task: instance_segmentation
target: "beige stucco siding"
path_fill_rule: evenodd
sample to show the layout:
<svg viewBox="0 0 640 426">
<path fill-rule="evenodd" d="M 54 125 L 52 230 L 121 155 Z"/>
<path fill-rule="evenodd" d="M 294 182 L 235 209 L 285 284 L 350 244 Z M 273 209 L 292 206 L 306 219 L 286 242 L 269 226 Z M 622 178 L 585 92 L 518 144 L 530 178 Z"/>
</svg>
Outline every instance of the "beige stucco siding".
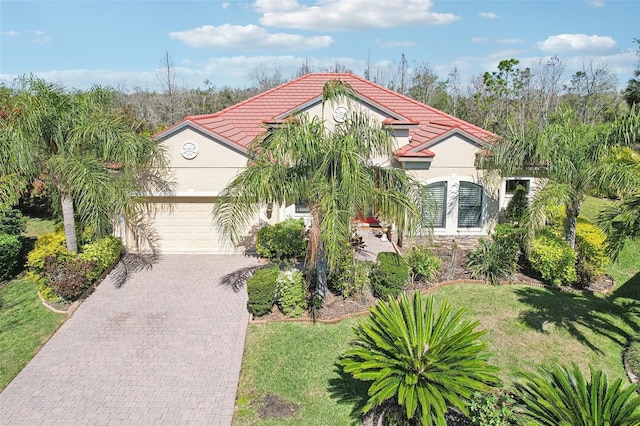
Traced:
<svg viewBox="0 0 640 426">
<path fill-rule="evenodd" d="M 204 193 L 210 196 L 219 192 L 246 166 L 247 158 L 245 154 L 225 144 L 193 130 L 187 128 L 160 142 L 166 149 L 176 184 L 175 192 L 179 194 L 190 193 Z M 185 142 L 194 142 L 199 151 L 194 159 L 185 159 L 181 153 L 181 148 Z"/>
</svg>

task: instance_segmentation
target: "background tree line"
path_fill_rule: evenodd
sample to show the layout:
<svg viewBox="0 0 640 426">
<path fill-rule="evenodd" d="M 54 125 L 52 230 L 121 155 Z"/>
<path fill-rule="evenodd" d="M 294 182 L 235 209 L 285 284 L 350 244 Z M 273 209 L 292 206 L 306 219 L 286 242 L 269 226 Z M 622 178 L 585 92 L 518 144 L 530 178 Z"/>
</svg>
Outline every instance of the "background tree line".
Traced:
<svg viewBox="0 0 640 426">
<path fill-rule="evenodd" d="M 584 63 L 581 69 L 573 74 L 567 74 L 565 61 L 557 57 L 536 60 L 529 64 L 523 64 L 515 59 L 503 59 L 495 70 L 489 70 L 463 82 L 458 69 L 454 68 L 444 80 L 424 61 L 415 61 L 411 64 L 403 53 L 398 62 L 373 65 L 368 60 L 363 74 L 364 78 L 462 119 L 492 131 L 502 136 L 514 134 L 524 135 L 530 129 L 547 127 L 550 115 L 561 106 L 570 107 L 584 124 L 598 124 L 611 121 L 629 106 L 636 104 L 640 98 L 640 63 L 623 91 L 618 90 L 618 77 L 608 69 L 607 65 L 593 62 Z M 181 120 L 188 115 L 209 114 L 214 113 L 293 79 L 312 72 L 352 72 L 346 65 L 338 63 L 316 70 L 306 59 L 293 74 L 287 77 L 280 68 L 270 71 L 265 67 L 258 67 L 251 72 L 248 87 L 217 86 L 210 80 L 203 81 L 202 86 L 194 89 L 182 88 L 171 57 L 166 53 L 161 59 L 157 77 L 159 90 L 141 87 L 118 87 L 122 104 L 131 110 L 134 115 L 146 123 L 149 131 L 155 132 Z"/>
</svg>

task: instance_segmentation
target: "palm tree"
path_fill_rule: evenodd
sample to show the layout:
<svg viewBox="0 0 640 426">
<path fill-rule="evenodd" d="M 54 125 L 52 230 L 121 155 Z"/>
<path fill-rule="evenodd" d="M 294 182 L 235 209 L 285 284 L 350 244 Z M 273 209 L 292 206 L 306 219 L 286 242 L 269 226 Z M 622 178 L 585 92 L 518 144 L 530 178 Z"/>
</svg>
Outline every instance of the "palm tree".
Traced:
<svg viewBox="0 0 640 426">
<path fill-rule="evenodd" d="M 635 393 L 636 385 L 624 386 L 619 378 L 609 384 L 606 373 L 590 368 L 590 381 L 587 383 L 578 366 L 574 363 L 571 369 L 564 366 L 553 366 L 541 367 L 535 372 L 521 372 L 519 380 L 515 385 L 525 419 L 525 425 L 562 426 L 634 426 L 640 424 L 640 397 Z"/>
<path fill-rule="evenodd" d="M 640 239 L 640 193 L 635 193 L 618 202 L 613 205 L 607 207 L 598 215 L 598 224 L 606 232 L 608 244 L 608 251 L 615 260 L 624 246 L 627 239 Z"/>
<path fill-rule="evenodd" d="M 221 193 L 213 211 L 214 222 L 222 234 L 237 244 L 242 233 L 255 219 L 260 203 L 290 204 L 295 202 L 307 204 L 312 218 L 309 240 L 308 264 L 317 267 L 316 297 L 324 298 L 326 294 L 328 270 L 335 270 L 340 262 L 340 254 L 350 236 L 350 221 L 359 214 L 373 207 L 382 218 L 395 222 L 400 229 L 412 231 L 421 226 L 421 218 L 418 206 L 419 193 L 416 185 L 403 170 L 373 165 L 374 158 L 389 158 L 392 153 L 392 131 L 366 114 L 355 112 L 331 129 L 322 119 L 302 113 L 293 116 L 256 139 L 251 147 L 247 167 L 232 180 Z M 340 80 L 329 80 L 323 88 L 323 109 L 325 103 L 340 100 L 349 102 L 356 98 L 356 93 L 348 84 Z"/>
<path fill-rule="evenodd" d="M 406 420 L 419 420 L 422 425 L 446 425 L 445 414 L 450 406 L 468 414 L 467 401 L 476 391 L 485 392 L 498 383 L 497 368 L 488 364 L 486 346 L 480 339 L 485 331 L 473 331 L 480 323 L 464 319 L 464 308 L 453 312 L 449 303 L 444 301 L 439 310 L 435 308 L 433 297 L 424 298 L 418 291 L 411 298 L 404 292 L 400 298 L 379 303 L 370 309 L 370 315 L 355 327 L 355 339 L 340 361 L 345 372 L 360 380 L 372 382 L 368 392 L 370 398 L 362 410 L 365 414 L 384 404 L 390 404 L 402 410 L 402 417 Z"/>
<path fill-rule="evenodd" d="M 43 176 L 59 199 L 65 230 L 67 249 L 77 253 L 76 216 L 98 236 L 110 232 L 116 219 L 125 213 L 135 217 L 139 209 L 137 203 L 141 199 L 134 194 L 142 194 L 155 188 L 169 189 L 165 177 L 167 165 L 162 149 L 147 136 L 138 131 L 139 125 L 120 108 L 114 91 L 97 87 L 84 92 L 68 92 L 61 86 L 33 77 L 24 77 L 17 80 L 18 86 L 11 100 L 11 111 L 2 121 L 0 141 L 2 148 L 0 171 L 2 189 L 0 195 L 9 196 L 18 183 L 31 182 L 35 177 Z"/>
<path fill-rule="evenodd" d="M 634 110 L 612 123 L 598 126 L 585 124 L 579 121 L 571 109 L 561 109 L 550 121 L 549 125 L 541 131 L 534 129 L 523 135 L 518 135 L 496 142 L 480 160 L 482 166 L 491 171 L 497 171 L 503 176 L 514 176 L 524 173 L 532 173 L 542 178 L 545 183 L 535 192 L 525 221 L 529 230 L 528 235 L 532 236 L 545 223 L 545 211 L 548 206 L 561 205 L 565 207 L 566 217 L 564 228 L 565 241 L 574 249 L 577 218 L 584 200 L 591 191 L 596 190 L 607 193 L 631 190 L 640 186 L 640 176 L 637 163 L 620 159 L 630 157 L 624 151 L 631 151 L 630 145 L 636 141 L 640 126 L 640 114 Z"/>
</svg>

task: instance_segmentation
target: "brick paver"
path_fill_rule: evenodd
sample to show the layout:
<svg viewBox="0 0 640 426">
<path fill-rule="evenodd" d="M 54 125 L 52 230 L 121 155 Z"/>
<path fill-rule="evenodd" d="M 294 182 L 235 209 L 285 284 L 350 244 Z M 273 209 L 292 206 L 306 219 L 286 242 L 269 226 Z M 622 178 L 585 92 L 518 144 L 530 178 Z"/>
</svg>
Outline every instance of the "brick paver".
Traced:
<svg viewBox="0 0 640 426">
<path fill-rule="evenodd" d="M 256 260 L 238 255 L 166 255 L 150 269 L 135 273 L 125 284 L 118 288 L 108 277 L 65 323 L 26 367 L 0 395 L 0 425 L 170 425 L 185 424 L 231 425 L 248 318 L 246 307 L 246 289 L 236 292 L 219 284 L 220 277 L 234 270 L 256 264 Z"/>
</svg>

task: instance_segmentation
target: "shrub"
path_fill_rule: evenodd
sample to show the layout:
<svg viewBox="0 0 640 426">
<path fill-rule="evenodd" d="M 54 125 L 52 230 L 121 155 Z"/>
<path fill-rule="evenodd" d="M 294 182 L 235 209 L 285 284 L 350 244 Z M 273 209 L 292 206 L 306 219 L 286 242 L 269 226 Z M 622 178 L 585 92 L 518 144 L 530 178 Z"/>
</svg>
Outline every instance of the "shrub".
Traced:
<svg viewBox="0 0 640 426">
<path fill-rule="evenodd" d="M 468 414 L 467 400 L 477 391 L 484 392 L 490 390 L 490 385 L 498 382 L 496 375 L 497 368 L 489 365 L 487 347 L 480 339 L 485 332 L 475 330 L 479 323 L 464 318 L 464 308 L 453 312 L 452 308 L 445 300 L 439 309 L 435 308 L 434 299 L 415 292 L 411 298 L 405 293 L 399 298 L 380 303 L 370 309 L 370 314 L 354 327 L 355 337 L 339 362 L 345 372 L 360 380 L 371 382 L 368 392 L 369 399 L 363 409 L 365 414 L 381 406 L 389 404 L 401 407 L 405 422 L 418 420 L 424 425 L 445 425 L 445 414 L 449 406 Z"/>
<path fill-rule="evenodd" d="M 17 268 L 19 262 L 21 249 L 21 241 L 19 236 L 0 233 L 0 281 L 10 278 Z"/>
<path fill-rule="evenodd" d="M 381 299 L 386 299 L 390 297 L 394 298 L 398 296 L 401 290 L 407 283 L 409 276 L 409 267 L 405 260 L 397 253 L 389 252 L 380 252 L 377 257 L 376 263 L 371 272 L 371 284 L 375 296 Z"/>
<path fill-rule="evenodd" d="M 528 208 L 529 204 L 527 196 L 527 190 L 523 185 L 518 185 L 515 189 L 512 197 L 507 206 L 505 212 L 505 216 L 507 220 L 512 223 L 521 223 L 522 219 Z"/>
<path fill-rule="evenodd" d="M 483 393 L 477 392 L 472 396 L 469 406 L 470 418 L 474 426 L 507 426 L 517 424 L 517 417 L 514 411 L 515 401 L 511 395 L 504 391 Z"/>
<path fill-rule="evenodd" d="M 606 373 L 590 367 L 590 381 L 586 380 L 578 366 L 574 363 L 571 369 L 565 366 L 553 365 L 538 368 L 536 372 L 521 372 L 515 385 L 522 412 L 529 424 L 552 426 L 564 425 L 579 426 L 613 425 L 620 426 L 636 426 L 640 424 L 640 396 L 635 393 L 637 385 L 625 386 L 620 378 L 609 383 Z"/>
<path fill-rule="evenodd" d="M 306 250 L 307 242 L 304 237 L 304 231 L 305 227 L 303 219 L 289 219 L 271 226 L 265 226 L 258 231 L 256 242 L 256 251 L 259 256 L 270 259 L 288 259 L 303 256 Z"/>
<path fill-rule="evenodd" d="M 276 267 L 257 270 L 253 276 L 247 281 L 248 303 L 249 311 L 256 316 L 261 316 L 270 312 L 275 301 L 276 289 L 276 283 L 279 271 Z"/>
<path fill-rule="evenodd" d="M 512 245 L 508 239 L 493 241 L 481 238 L 478 247 L 469 253 L 465 264 L 472 272 L 472 276 L 477 279 L 481 279 L 488 281 L 492 284 L 498 284 L 501 279 L 507 278 L 515 272 L 518 266 L 517 261 L 518 261 L 519 253 L 516 246 Z"/>
<path fill-rule="evenodd" d="M 339 255 L 339 266 L 331 270 L 329 277 L 329 285 L 332 290 L 346 298 L 356 295 L 363 295 L 371 289 L 370 274 L 373 262 L 364 262 L 356 260 L 354 252 L 349 244 L 345 244 L 345 248 Z"/>
<path fill-rule="evenodd" d="M 50 256 L 45 259 L 45 265 L 42 273 L 47 277 L 48 285 L 52 290 L 56 294 L 64 299 L 71 301 L 75 300 L 82 295 L 92 282 L 90 278 L 91 272 L 95 266 L 93 262 L 80 259 L 79 257 L 65 258 L 60 259 L 53 256 Z"/>
<path fill-rule="evenodd" d="M 25 231 L 25 227 L 26 223 L 24 218 L 21 212 L 17 209 L 0 204 L 0 234 L 19 235 Z"/>
<path fill-rule="evenodd" d="M 596 278 L 604 273 L 604 269 L 610 261 L 610 259 L 607 254 L 607 240 L 606 235 L 602 230 L 583 218 L 578 218 L 576 229 L 576 249 L 578 257 L 577 263 L 578 281 L 583 284 L 587 285 L 594 281 Z"/>
<path fill-rule="evenodd" d="M 638 377 L 640 377 L 640 339 L 632 340 L 629 345 L 625 351 L 625 359 L 627 364 L 633 373 Z"/>
<path fill-rule="evenodd" d="M 532 268 L 541 274 L 542 278 L 556 285 L 569 284 L 576 282 L 576 254 L 564 239 L 554 234 L 552 230 L 544 229 L 535 237 L 528 255 Z"/>
<path fill-rule="evenodd" d="M 39 273 L 43 271 L 47 257 L 54 257 L 60 260 L 67 259 L 73 257 L 71 253 L 68 252 L 66 245 L 66 240 L 64 230 L 61 228 L 54 232 L 41 235 L 37 240 L 32 251 L 27 255 L 27 265 L 29 269 L 37 273 Z"/>
<path fill-rule="evenodd" d="M 93 262 L 95 266 L 90 275 L 92 281 L 98 278 L 103 272 L 117 261 L 122 253 L 123 247 L 121 239 L 114 236 L 109 235 L 87 244 L 82 247 L 82 251 L 79 255 L 80 258 L 84 260 Z"/>
<path fill-rule="evenodd" d="M 442 262 L 440 258 L 433 254 L 429 248 L 425 246 L 414 246 L 408 253 L 406 259 L 413 275 L 414 279 L 422 281 L 423 280 L 430 280 L 434 278 L 442 266 Z"/>
<path fill-rule="evenodd" d="M 277 280 L 277 302 L 280 309 L 287 317 L 298 317 L 302 315 L 306 308 L 306 284 L 302 273 L 298 271 L 284 271 L 279 273 Z"/>
</svg>

